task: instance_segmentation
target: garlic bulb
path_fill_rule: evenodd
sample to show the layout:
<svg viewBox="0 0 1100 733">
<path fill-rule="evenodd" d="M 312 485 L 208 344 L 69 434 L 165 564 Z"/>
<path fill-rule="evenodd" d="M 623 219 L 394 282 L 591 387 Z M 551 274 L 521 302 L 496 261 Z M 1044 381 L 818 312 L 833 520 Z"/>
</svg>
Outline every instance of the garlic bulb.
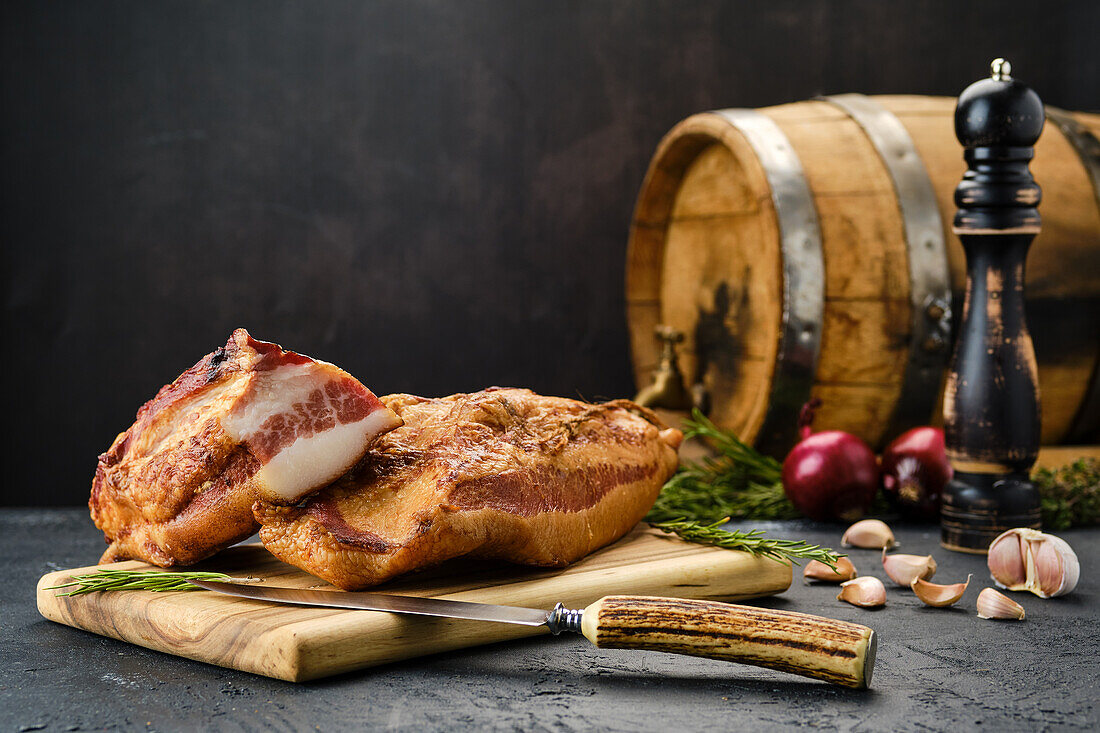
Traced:
<svg viewBox="0 0 1100 733">
<path fill-rule="evenodd" d="M 1080 569 L 1078 558 L 1070 546 L 1061 538 L 1028 528 L 1016 528 L 1001 534 L 990 544 L 987 561 L 991 577 L 999 587 L 1011 590 L 1027 590 L 1043 598 L 1048 598 L 1067 594 L 1075 588 L 1079 579 Z"/>
<path fill-rule="evenodd" d="M 871 576 L 859 577 L 841 584 L 841 591 L 836 598 L 861 607 L 876 607 L 885 605 L 886 599 L 885 587 L 880 580 Z"/>
<path fill-rule="evenodd" d="M 915 579 L 930 579 L 936 571 L 937 566 L 935 561 L 931 555 L 923 556 L 901 554 L 887 555 L 884 548 L 882 559 L 884 570 L 889 577 L 896 583 L 904 587 L 909 587 Z"/>
<path fill-rule="evenodd" d="M 985 588 L 979 594 L 976 605 L 978 618 L 990 619 L 1024 620 L 1025 612 L 1022 606 L 1003 594 L 991 588 Z"/>
<path fill-rule="evenodd" d="M 961 598 L 969 584 L 971 578 L 969 574 L 967 580 L 963 583 L 944 585 L 933 584 L 919 578 L 912 581 L 911 588 L 917 597 L 927 605 L 935 607 L 944 607 L 952 605 Z"/>
<path fill-rule="evenodd" d="M 842 546 L 849 546 L 867 549 L 881 549 L 888 548 L 898 545 L 889 526 L 880 520 L 874 519 L 868 519 L 856 522 L 847 529 L 842 537 Z"/>
<path fill-rule="evenodd" d="M 827 565 L 815 559 L 806 565 L 803 574 L 805 580 L 818 580 L 830 582 L 841 582 L 855 578 L 858 574 L 854 566 L 847 557 L 842 557 L 837 560 L 835 571 Z"/>
</svg>

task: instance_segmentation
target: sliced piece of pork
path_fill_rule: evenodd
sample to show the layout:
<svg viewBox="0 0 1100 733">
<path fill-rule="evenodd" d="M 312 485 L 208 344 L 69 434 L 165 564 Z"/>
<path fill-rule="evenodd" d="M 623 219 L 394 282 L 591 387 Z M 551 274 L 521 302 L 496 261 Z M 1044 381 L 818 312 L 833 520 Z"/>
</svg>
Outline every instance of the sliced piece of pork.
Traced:
<svg viewBox="0 0 1100 733">
<path fill-rule="evenodd" d="M 263 543 L 276 556 L 349 591 L 373 585 L 406 572 L 466 554 L 538 566 L 561 566 L 574 561 L 624 535 L 649 511 L 665 481 L 676 471 L 681 432 L 664 426 L 654 414 L 626 400 L 594 405 L 573 400 L 541 396 L 524 389 L 494 389 L 430 400 L 409 395 L 390 395 L 381 399 L 402 418 L 404 425 L 380 437 L 357 467 L 295 507 L 262 500 L 255 506 Z"/>
<path fill-rule="evenodd" d="M 89 502 L 92 517 L 110 545 L 100 562 L 139 558 L 161 566 L 194 563 L 251 534 L 256 528 L 250 506 L 259 498 L 274 504 L 293 503 L 337 478 L 360 459 L 377 436 L 400 425 L 402 421 L 369 390 L 340 368 L 253 338 L 243 329 L 235 330 L 225 346 L 206 356 L 139 409 L 135 423 L 99 458 Z"/>
</svg>

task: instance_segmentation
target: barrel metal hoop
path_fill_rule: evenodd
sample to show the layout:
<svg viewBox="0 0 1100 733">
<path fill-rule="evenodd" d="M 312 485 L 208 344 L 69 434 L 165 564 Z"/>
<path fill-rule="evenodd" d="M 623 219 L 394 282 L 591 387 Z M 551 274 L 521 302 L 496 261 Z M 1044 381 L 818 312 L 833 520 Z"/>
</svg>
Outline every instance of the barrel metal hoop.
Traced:
<svg viewBox="0 0 1100 733">
<path fill-rule="evenodd" d="M 861 127 L 882 160 L 892 180 L 903 222 L 908 254 L 911 314 L 908 359 L 899 397 L 889 421 L 885 436 L 895 436 L 912 427 L 927 424 L 935 411 L 941 379 L 948 365 L 951 341 L 952 294 L 943 225 L 931 180 L 909 133 L 897 117 L 873 99 L 860 94 L 843 94 L 821 98 L 844 112 Z"/>
<path fill-rule="evenodd" d="M 1045 109 L 1047 118 L 1057 126 L 1077 153 L 1090 178 L 1098 206 L 1100 206 L 1100 140 L 1086 127 L 1079 122 L 1067 111 L 1047 105 Z M 1100 430 L 1100 359 L 1093 369 L 1088 390 L 1071 424 L 1070 430 L 1066 437 L 1071 442 L 1090 442 L 1095 440 Z"/>
<path fill-rule="evenodd" d="M 777 216 L 783 269 L 783 299 L 782 328 L 768 409 L 755 443 L 761 451 L 783 455 L 797 440 L 797 416 L 800 408 L 810 397 L 819 358 L 824 310 L 824 271 L 822 237 L 817 212 L 800 160 L 783 131 L 772 119 L 757 111 L 749 109 L 726 109 L 713 112 L 723 118 L 743 135 L 755 153 L 764 170 Z"/>
</svg>

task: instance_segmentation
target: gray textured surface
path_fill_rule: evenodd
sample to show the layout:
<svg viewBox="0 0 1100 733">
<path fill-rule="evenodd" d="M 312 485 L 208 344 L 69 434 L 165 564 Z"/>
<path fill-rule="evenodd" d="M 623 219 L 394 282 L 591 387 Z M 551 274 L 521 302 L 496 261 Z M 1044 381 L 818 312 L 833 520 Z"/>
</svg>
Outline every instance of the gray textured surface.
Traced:
<svg viewBox="0 0 1100 733">
<path fill-rule="evenodd" d="M 798 726 L 843 730 L 997 730 L 1096 729 L 1100 724 L 1096 660 L 1100 645 L 1095 569 L 1100 545 L 1100 531 L 1065 532 L 1082 561 L 1083 577 L 1075 594 L 1046 602 L 1028 594 L 1013 594 L 1028 612 L 1023 624 L 984 622 L 974 616 L 975 595 L 987 584 L 984 559 L 941 550 L 933 527 L 899 528 L 903 552 L 935 554 L 940 568 L 935 580 L 952 582 L 974 572 L 974 582 L 957 609 L 925 609 L 910 593 L 888 586 L 888 606 L 868 612 L 835 601 L 832 587 L 793 585 L 789 592 L 760 605 L 832 616 L 871 625 L 881 637 L 873 690 L 856 692 L 761 669 L 656 653 L 596 650 L 579 637 L 542 638 L 435 656 L 297 686 L 152 652 L 48 622 L 38 617 L 33 600 L 37 577 L 51 570 L 88 564 L 96 560 L 103 541 L 82 510 L 2 510 L 0 533 L 10 586 L 0 598 L 0 730 L 184 730 L 213 727 L 222 730 L 381 729 L 620 730 L 785 729 Z M 794 522 L 762 524 L 771 533 L 836 545 L 840 528 Z M 875 552 L 853 550 L 853 561 L 864 574 L 883 575 Z"/>
</svg>

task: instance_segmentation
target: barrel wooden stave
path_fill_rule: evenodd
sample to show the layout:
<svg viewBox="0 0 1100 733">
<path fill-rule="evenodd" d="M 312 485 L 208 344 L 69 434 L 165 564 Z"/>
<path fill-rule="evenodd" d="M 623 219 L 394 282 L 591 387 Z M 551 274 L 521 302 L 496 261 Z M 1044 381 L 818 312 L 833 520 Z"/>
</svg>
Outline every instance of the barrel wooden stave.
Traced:
<svg viewBox="0 0 1100 733">
<path fill-rule="evenodd" d="M 856 122 L 828 102 L 811 101 L 761 110 L 778 123 L 798 155 L 814 198 L 822 234 L 822 251 L 825 267 L 825 304 L 821 346 L 813 392 L 824 405 L 819 415 L 820 424 L 862 435 L 871 443 L 881 442 L 891 409 L 867 409 L 869 401 L 881 401 L 892 407 L 899 399 L 908 352 L 909 322 L 909 286 L 906 242 L 899 236 L 903 223 L 890 175 L 870 141 Z M 836 166 L 836 151 L 845 150 L 844 166 Z"/>
</svg>

